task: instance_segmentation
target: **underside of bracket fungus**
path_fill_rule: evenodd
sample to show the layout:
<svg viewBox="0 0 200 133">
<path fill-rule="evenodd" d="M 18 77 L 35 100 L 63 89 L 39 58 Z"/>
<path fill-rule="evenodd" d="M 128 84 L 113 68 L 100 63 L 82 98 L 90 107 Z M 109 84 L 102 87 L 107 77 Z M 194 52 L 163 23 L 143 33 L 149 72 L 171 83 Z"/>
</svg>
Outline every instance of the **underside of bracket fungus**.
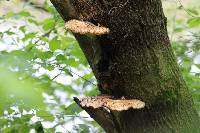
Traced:
<svg viewBox="0 0 200 133">
<path fill-rule="evenodd" d="M 78 99 L 80 104 L 83 108 L 87 107 L 91 107 L 95 109 L 97 108 L 104 107 L 110 110 L 120 111 L 124 111 L 130 109 L 130 108 L 135 109 L 141 109 L 145 107 L 145 103 L 139 100 L 133 99 L 128 100 L 124 99 L 113 99 L 113 97 L 111 96 L 96 96 L 92 97 L 86 97 Z"/>
<path fill-rule="evenodd" d="M 81 20 L 77 20 L 73 19 L 75 20 L 69 20 L 68 23 L 67 21 L 65 25 L 66 29 L 67 29 L 73 32 L 74 33 L 78 33 L 83 35 L 85 34 L 100 35 L 108 34 L 110 32 L 109 28 L 104 27 L 100 26 L 97 26 L 89 22 L 79 21 Z"/>
</svg>

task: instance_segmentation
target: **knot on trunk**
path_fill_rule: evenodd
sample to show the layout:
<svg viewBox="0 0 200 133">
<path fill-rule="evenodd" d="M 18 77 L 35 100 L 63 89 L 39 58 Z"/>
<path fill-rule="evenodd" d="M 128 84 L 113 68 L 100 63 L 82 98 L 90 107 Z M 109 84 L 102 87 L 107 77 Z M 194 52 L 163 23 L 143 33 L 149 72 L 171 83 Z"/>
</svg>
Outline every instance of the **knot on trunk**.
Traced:
<svg viewBox="0 0 200 133">
<path fill-rule="evenodd" d="M 99 35 L 109 34 L 110 31 L 109 28 L 104 27 L 100 26 L 97 26 L 89 22 L 82 21 L 78 20 L 71 20 L 67 22 L 66 23 L 65 25 L 66 29 L 67 29 L 73 32 L 74 33 L 78 33 L 84 35 L 84 34 Z"/>
</svg>

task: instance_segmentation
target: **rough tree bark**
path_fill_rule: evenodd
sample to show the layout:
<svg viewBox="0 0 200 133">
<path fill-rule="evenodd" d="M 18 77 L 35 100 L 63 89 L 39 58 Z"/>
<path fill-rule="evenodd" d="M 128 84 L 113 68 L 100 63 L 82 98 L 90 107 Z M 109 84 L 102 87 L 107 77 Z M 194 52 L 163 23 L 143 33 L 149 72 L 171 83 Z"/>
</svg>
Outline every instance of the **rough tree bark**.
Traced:
<svg viewBox="0 0 200 133">
<path fill-rule="evenodd" d="M 72 19 L 87 21 L 97 25 L 108 27 L 110 31 L 109 35 L 95 36 L 91 36 L 78 34 L 74 34 L 80 45 L 91 67 L 98 82 L 101 93 L 111 95 L 117 98 L 124 97 L 127 99 L 139 99 L 145 102 L 145 108 L 138 110 L 131 109 L 122 111 L 108 111 L 103 108 L 81 107 L 84 109 L 104 128 L 106 132 L 111 133 L 183 133 L 200 133 L 200 123 L 198 115 L 194 107 L 192 99 L 187 87 L 181 75 L 168 37 L 166 24 L 167 22 L 163 12 L 161 0 L 50 0 L 65 21 Z M 81 106 L 78 98 L 74 100 Z"/>
</svg>

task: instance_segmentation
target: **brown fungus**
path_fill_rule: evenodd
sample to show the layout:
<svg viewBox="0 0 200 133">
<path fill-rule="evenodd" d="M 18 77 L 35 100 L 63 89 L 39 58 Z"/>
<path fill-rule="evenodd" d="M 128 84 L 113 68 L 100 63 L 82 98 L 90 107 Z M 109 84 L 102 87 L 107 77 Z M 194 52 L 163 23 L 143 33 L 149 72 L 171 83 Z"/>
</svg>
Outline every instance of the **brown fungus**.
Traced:
<svg viewBox="0 0 200 133">
<path fill-rule="evenodd" d="M 127 99 L 114 99 L 110 96 L 97 96 L 93 97 L 87 97 L 81 98 L 79 99 L 80 103 L 81 106 L 84 107 L 89 107 L 96 108 L 105 107 L 111 110 L 122 111 L 130 109 L 130 108 L 135 109 L 141 109 L 145 107 L 145 103 L 139 100 L 135 99 L 125 100 Z"/>
<path fill-rule="evenodd" d="M 67 29 L 73 32 L 74 33 L 78 33 L 83 35 L 85 34 L 100 35 L 108 34 L 110 32 L 109 28 L 104 27 L 100 26 L 97 26 L 89 22 L 82 21 L 78 20 L 69 20 L 68 23 L 67 21 L 65 25 L 66 29 Z"/>
</svg>

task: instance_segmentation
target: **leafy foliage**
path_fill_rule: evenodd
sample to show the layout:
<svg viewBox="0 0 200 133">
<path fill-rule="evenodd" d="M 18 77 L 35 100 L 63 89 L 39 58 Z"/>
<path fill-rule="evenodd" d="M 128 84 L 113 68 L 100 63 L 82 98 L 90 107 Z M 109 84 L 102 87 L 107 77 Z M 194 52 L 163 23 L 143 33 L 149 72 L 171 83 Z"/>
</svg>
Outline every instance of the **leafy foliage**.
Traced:
<svg viewBox="0 0 200 133">
<path fill-rule="evenodd" d="M 84 133 L 91 132 L 96 132 L 98 128 L 92 128 L 93 122 L 88 116 L 81 116 L 83 113 L 82 109 L 73 102 L 73 96 L 84 95 L 93 95 L 97 93 L 95 79 L 89 67 L 87 62 L 74 37 L 70 33 L 65 31 L 64 27 L 64 23 L 52 6 L 45 2 L 41 10 L 45 11 L 46 16 L 41 19 L 36 19 L 35 14 L 25 8 L 27 6 L 30 8 L 30 4 L 25 6 L 22 10 L 17 12 L 11 11 L 4 15 L 0 21 L 3 24 L 10 22 L 11 27 L 7 27 L 0 32 L 1 37 L 0 42 L 4 45 L 11 47 L 15 49 L 2 49 L 0 53 L 0 92 L 3 97 L 1 97 L 0 110 L 0 132 L 27 132 L 34 130 L 38 132 L 52 132 L 61 131 L 66 132 L 75 131 Z M 86 120 L 91 125 L 84 125 Z M 70 129 L 66 129 L 66 125 L 70 125 Z M 78 121 L 78 124 L 73 124 L 73 121 Z M 14 24 L 18 21 L 18 25 Z"/>
<path fill-rule="evenodd" d="M 188 19 L 176 18 L 173 22 L 172 35 L 174 39 L 172 39 L 172 46 L 175 51 L 176 57 L 177 55 L 177 60 L 184 78 L 191 92 L 196 106 L 199 113 L 200 115 L 200 55 L 200 35 L 199 37 L 200 29 L 200 25 L 199 12 L 198 8 L 193 8 L 185 9 L 181 4 L 181 8 L 184 8 L 184 10 L 187 15 Z M 180 10 L 180 7 L 177 7 L 177 10 Z"/>
</svg>

